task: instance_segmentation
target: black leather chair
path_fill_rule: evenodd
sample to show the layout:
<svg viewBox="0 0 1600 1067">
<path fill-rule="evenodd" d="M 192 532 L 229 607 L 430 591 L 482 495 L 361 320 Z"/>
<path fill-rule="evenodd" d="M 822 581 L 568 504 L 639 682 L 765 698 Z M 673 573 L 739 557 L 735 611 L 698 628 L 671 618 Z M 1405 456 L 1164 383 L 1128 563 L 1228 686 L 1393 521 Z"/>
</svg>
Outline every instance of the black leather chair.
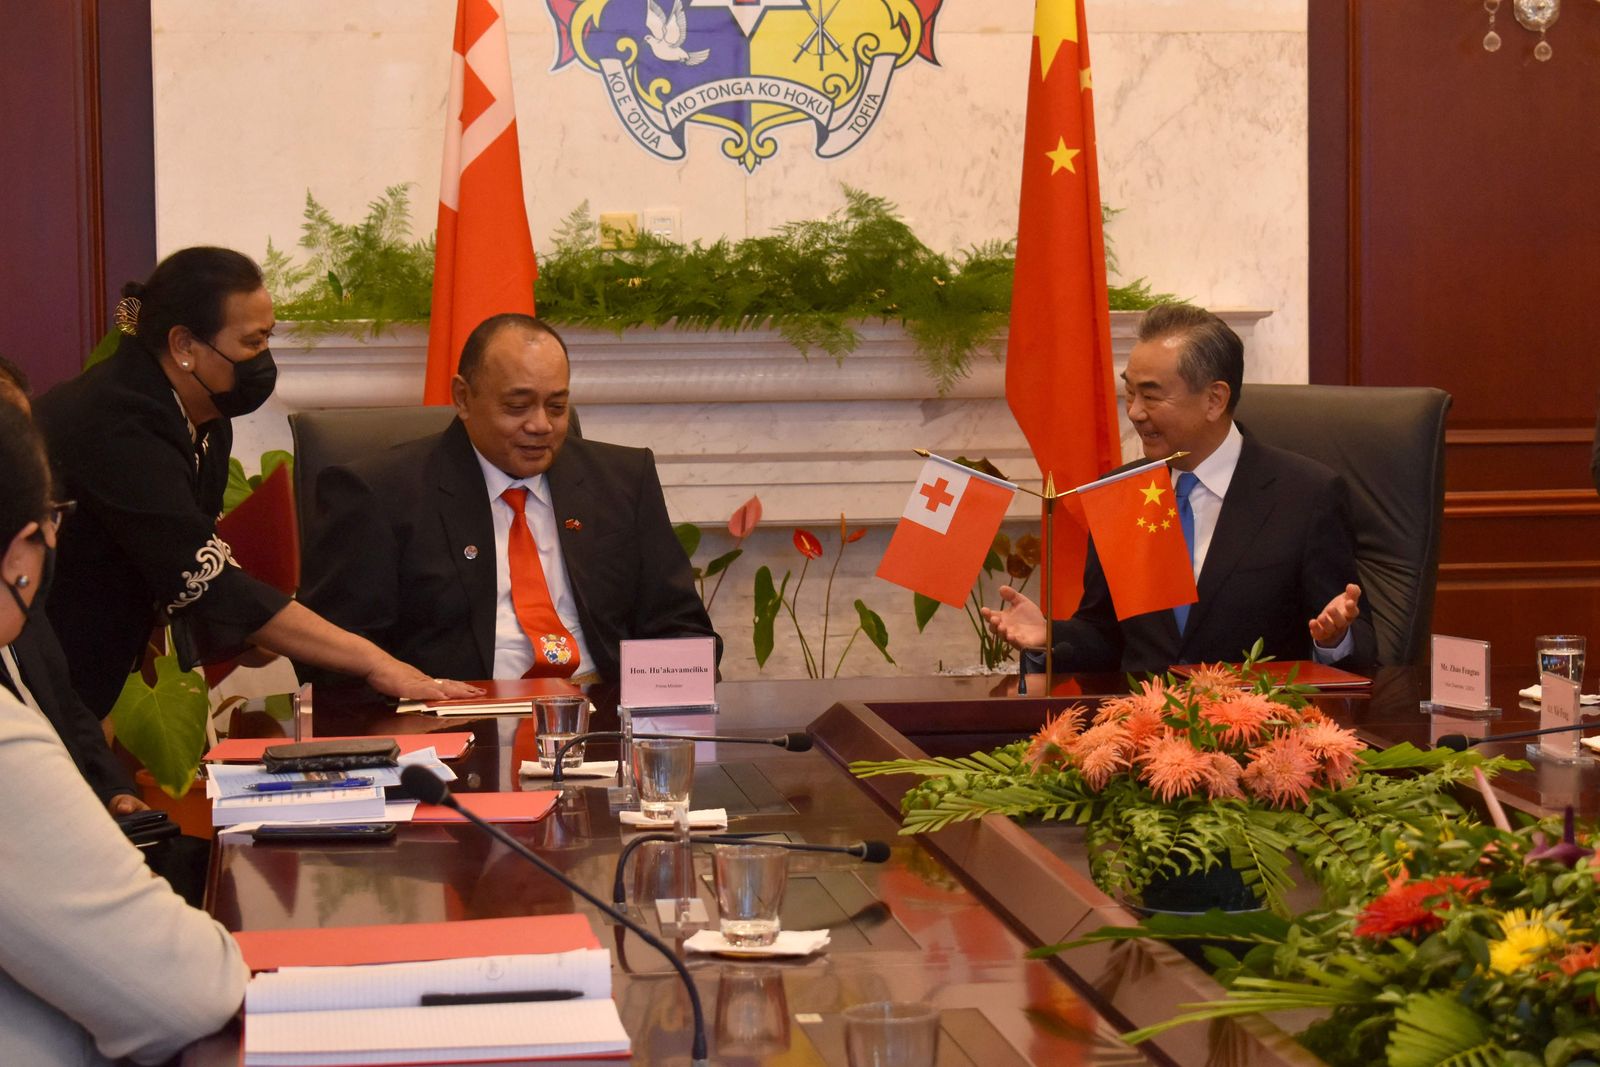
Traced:
<svg viewBox="0 0 1600 1067">
<path fill-rule="evenodd" d="M 316 479 L 324 468 L 346 463 L 406 442 L 442 432 L 456 416 L 454 406 L 379 407 L 305 410 L 289 415 L 295 457 L 294 482 L 301 544 L 305 545 L 318 517 L 314 515 Z M 582 437 L 576 407 L 570 409 L 569 435 Z"/>
<path fill-rule="evenodd" d="M 1444 433 L 1451 395 L 1435 388 L 1245 384 L 1236 411 L 1237 421 L 1260 441 L 1316 459 L 1343 475 L 1350 488 L 1359 580 L 1371 607 L 1381 665 L 1409 665 L 1426 653 L 1437 577 L 1444 493 Z"/>
</svg>

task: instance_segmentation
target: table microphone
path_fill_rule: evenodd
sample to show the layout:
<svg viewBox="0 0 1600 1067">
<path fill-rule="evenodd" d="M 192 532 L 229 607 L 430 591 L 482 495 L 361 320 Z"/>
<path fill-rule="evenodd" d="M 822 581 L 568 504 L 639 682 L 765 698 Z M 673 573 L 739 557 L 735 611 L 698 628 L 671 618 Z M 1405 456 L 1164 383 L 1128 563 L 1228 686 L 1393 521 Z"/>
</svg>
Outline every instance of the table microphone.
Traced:
<svg viewBox="0 0 1600 1067">
<path fill-rule="evenodd" d="M 1557 733 L 1578 731 L 1599 726 L 1597 722 L 1582 722 L 1560 726 L 1484 736 L 1480 738 L 1470 738 L 1462 734 L 1448 734 L 1440 737 L 1433 747 L 1450 749 L 1458 752 L 1477 745 L 1519 740 Z"/>
<path fill-rule="evenodd" d="M 401 788 L 417 800 L 448 807 L 599 909 L 603 913 L 634 933 L 664 956 L 681 978 L 688 994 L 693 1020 L 692 1058 L 696 1067 L 707 1064 L 707 1040 L 700 997 L 694 982 L 682 960 L 665 944 L 648 930 L 599 898 L 506 832 L 461 805 L 441 780 L 426 766 L 413 765 L 404 768 L 401 774 Z"/>
<path fill-rule="evenodd" d="M 762 833 L 737 833 L 733 834 L 702 834 L 690 835 L 689 840 L 695 844 L 741 844 L 766 845 L 796 851 L 848 854 L 869 863 L 884 863 L 890 858 L 891 850 L 887 843 L 875 840 L 861 841 L 848 845 L 830 845 L 791 842 L 779 840 L 760 840 Z M 632 837 L 620 852 L 615 871 L 613 889 L 613 904 L 622 905 L 626 903 L 624 877 L 627 861 L 635 850 L 644 843 L 655 841 L 677 841 L 676 835 L 667 833 L 649 833 Z"/>
<path fill-rule="evenodd" d="M 809 751 L 813 746 L 813 740 L 809 734 L 802 732 L 793 732 L 777 737 L 748 737 L 721 735 L 699 735 L 668 733 L 646 733 L 636 732 L 631 735 L 634 740 L 656 740 L 660 739 L 689 740 L 698 742 L 732 744 L 745 743 L 770 745 L 794 752 Z M 620 731 L 600 731 L 577 735 L 563 742 L 555 752 L 551 778 L 552 785 L 564 782 L 564 762 L 567 751 L 575 745 L 594 739 L 620 739 L 625 735 Z"/>
</svg>

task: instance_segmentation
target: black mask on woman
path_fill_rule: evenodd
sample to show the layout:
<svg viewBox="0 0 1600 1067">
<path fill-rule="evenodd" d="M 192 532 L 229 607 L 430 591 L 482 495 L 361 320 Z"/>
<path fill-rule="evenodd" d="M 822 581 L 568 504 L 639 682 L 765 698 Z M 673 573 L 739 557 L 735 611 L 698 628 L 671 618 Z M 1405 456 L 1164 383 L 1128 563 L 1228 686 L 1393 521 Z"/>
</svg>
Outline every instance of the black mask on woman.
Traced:
<svg viewBox="0 0 1600 1067">
<path fill-rule="evenodd" d="M 235 381 L 232 388 L 221 392 L 214 391 L 201 377 L 197 369 L 193 372 L 196 379 L 209 394 L 215 407 L 223 417 L 232 418 L 247 415 L 259 409 L 274 392 L 276 377 L 276 365 L 270 349 L 263 349 L 253 357 L 233 363 Z M 223 358 L 228 358 L 208 342 L 201 341 Z"/>
</svg>

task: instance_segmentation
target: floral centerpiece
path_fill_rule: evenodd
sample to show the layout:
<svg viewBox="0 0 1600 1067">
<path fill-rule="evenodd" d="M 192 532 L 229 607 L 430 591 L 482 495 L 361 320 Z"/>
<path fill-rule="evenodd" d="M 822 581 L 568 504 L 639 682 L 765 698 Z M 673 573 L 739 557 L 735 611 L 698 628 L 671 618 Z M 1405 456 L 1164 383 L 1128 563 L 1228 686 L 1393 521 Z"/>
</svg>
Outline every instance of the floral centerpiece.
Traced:
<svg viewBox="0 0 1600 1067">
<path fill-rule="evenodd" d="M 1033 738 L 967 757 L 855 762 L 850 769 L 859 776 L 914 773 L 925 778 L 902 797 L 903 833 L 936 831 L 952 823 L 993 814 L 1069 821 L 1085 825 L 1092 877 L 1104 891 L 1131 901 L 1146 900 L 1170 881 L 1231 868 L 1255 900 L 1284 915 L 1296 860 L 1335 902 L 1352 892 L 1379 849 L 1380 837 L 1398 826 L 1428 827 L 1468 817 L 1450 791 L 1480 764 L 1497 765 L 1474 752 L 1422 751 L 1406 743 L 1377 752 L 1318 711 L 1307 699 L 1315 690 L 1271 678 L 1258 644 L 1242 666 L 1201 665 L 1182 679 L 1170 675 L 1137 683 L 1131 695 L 1103 702 L 1095 710 L 1073 705 L 1045 724 Z M 1200 900 L 1190 910 L 1204 911 L 1218 901 Z"/>
<path fill-rule="evenodd" d="M 1412 830 L 1388 837 L 1369 874 L 1367 888 L 1343 908 L 1314 911 L 1288 919 L 1270 915 L 1153 918 L 1142 928 L 1107 928 L 1075 943 L 1149 936 L 1236 941 L 1250 948 L 1239 959 L 1214 951 L 1218 979 L 1229 989 L 1226 999 L 1190 1009 L 1167 1023 L 1126 1035 L 1133 1042 L 1185 1023 L 1225 1016 L 1310 1008 L 1324 1015 L 1300 1034 L 1300 1040 L 1333 1067 L 1364 1067 L 1378 1062 L 1400 1067 L 1551 1067 L 1596 1063 L 1600 1042 L 1600 866 L 1589 843 L 1579 843 L 1568 808 L 1564 835 L 1548 824 L 1513 831 L 1482 825 Z"/>
</svg>

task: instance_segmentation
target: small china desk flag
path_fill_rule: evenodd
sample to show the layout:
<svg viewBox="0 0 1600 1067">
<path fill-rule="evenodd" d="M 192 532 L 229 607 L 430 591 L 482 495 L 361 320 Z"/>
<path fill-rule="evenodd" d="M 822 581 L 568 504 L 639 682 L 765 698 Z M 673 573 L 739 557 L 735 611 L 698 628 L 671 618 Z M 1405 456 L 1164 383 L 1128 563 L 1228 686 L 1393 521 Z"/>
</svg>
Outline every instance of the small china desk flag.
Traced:
<svg viewBox="0 0 1600 1067">
<path fill-rule="evenodd" d="M 1181 527 L 1176 496 L 1165 460 L 1127 470 L 1082 486 L 1066 496 L 1071 510 L 1083 517 L 1088 528 L 1119 620 L 1195 602 L 1197 597 L 1190 551 Z"/>
<path fill-rule="evenodd" d="M 1017 488 L 1013 483 L 986 475 L 939 456 L 929 455 L 877 571 L 877 576 L 954 607 L 961 607 L 971 591 Z"/>
</svg>

